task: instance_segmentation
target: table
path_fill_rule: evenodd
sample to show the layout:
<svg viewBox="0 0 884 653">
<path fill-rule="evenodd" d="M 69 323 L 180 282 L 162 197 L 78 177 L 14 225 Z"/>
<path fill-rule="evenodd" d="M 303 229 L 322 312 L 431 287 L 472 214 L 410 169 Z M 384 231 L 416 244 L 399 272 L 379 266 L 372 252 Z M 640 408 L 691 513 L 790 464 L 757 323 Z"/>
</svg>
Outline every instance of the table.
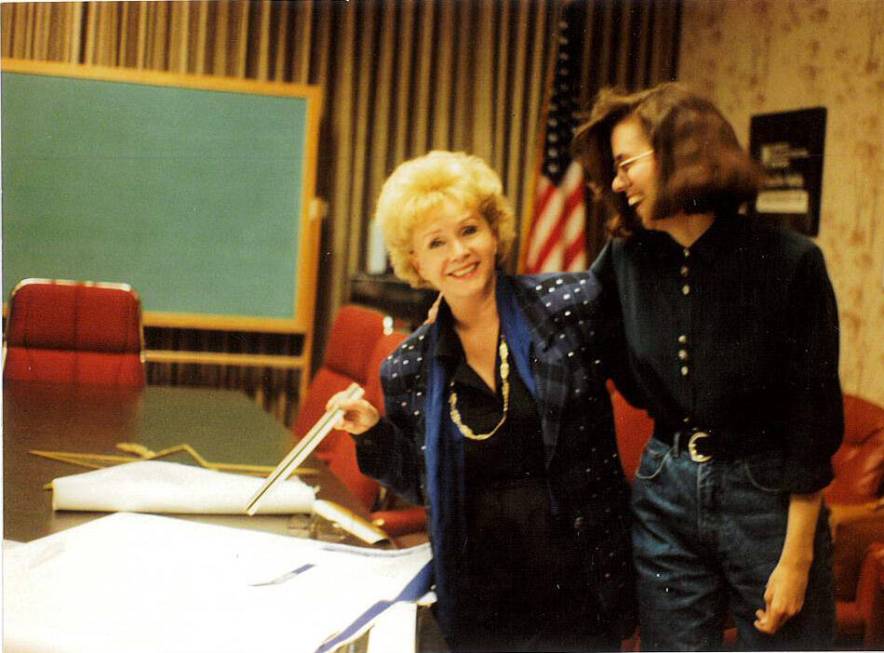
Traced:
<svg viewBox="0 0 884 653">
<path fill-rule="evenodd" d="M 210 462 L 244 463 L 275 466 L 293 446 L 292 434 L 241 392 L 205 388 L 148 386 L 143 389 L 30 382 L 7 382 L 3 389 L 3 437 L 4 539 L 26 542 L 96 519 L 107 513 L 52 511 L 50 492 L 42 487 L 58 476 L 80 473 L 86 469 L 28 454 L 31 449 L 91 453 L 114 453 L 117 442 L 137 442 L 155 451 L 175 444 L 188 443 Z M 318 497 L 340 503 L 365 519 L 369 513 L 325 466 L 311 455 L 306 464 L 318 473 L 302 477 L 307 483 L 319 487 Z M 289 517 L 285 515 L 198 515 L 180 515 L 182 519 L 288 534 Z M 429 609 L 420 609 L 418 621 L 418 650 L 424 653 L 446 652 L 447 648 Z M 348 544 L 363 544 L 352 537 L 343 541 Z"/>
<path fill-rule="evenodd" d="M 3 437 L 4 539 L 26 542 L 100 517 L 107 513 L 52 511 L 51 492 L 42 488 L 54 478 L 83 472 L 87 469 L 29 454 L 32 449 L 87 453 L 121 453 L 114 448 L 120 442 L 137 442 L 155 451 L 175 444 L 188 443 L 208 461 L 276 466 L 294 444 L 291 433 L 241 392 L 206 388 L 148 386 L 144 389 L 30 382 L 6 382 L 3 389 Z M 308 484 L 319 486 L 318 497 L 339 503 L 367 519 L 368 513 L 340 482 L 321 462 L 311 457 L 306 464 L 318 473 L 302 477 Z M 180 516 L 187 519 L 286 534 L 290 517 L 283 515 L 218 515 Z"/>
</svg>

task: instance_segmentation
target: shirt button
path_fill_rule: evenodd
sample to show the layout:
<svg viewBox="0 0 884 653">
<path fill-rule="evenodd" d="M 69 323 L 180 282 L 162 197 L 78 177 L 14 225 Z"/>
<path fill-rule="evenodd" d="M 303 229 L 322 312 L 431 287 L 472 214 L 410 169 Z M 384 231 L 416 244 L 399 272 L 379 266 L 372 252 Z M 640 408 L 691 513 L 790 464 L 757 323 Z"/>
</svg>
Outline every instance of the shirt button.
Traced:
<svg viewBox="0 0 884 653">
<path fill-rule="evenodd" d="M 680 349 L 678 352 L 678 358 L 683 361 L 688 359 L 688 352 L 684 349 Z"/>
<path fill-rule="evenodd" d="M 688 248 L 684 248 L 683 250 L 683 254 L 685 258 L 688 258 L 690 255 L 690 251 Z"/>
<path fill-rule="evenodd" d="M 689 267 L 685 265 L 680 268 L 680 275 L 683 277 L 687 277 L 689 273 Z"/>
<path fill-rule="evenodd" d="M 690 292 L 690 285 L 688 284 L 684 284 L 686 285 L 683 285 L 681 290 L 683 295 L 687 296 Z"/>
<path fill-rule="evenodd" d="M 683 334 L 678 336 L 678 342 L 682 344 L 685 344 L 687 341 L 687 336 Z"/>
<path fill-rule="evenodd" d="M 688 366 L 683 366 L 680 368 L 680 372 L 682 376 L 687 376 L 689 372 L 689 370 Z"/>
<path fill-rule="evenodd" d="M 689 424 L 691 420 L 692 419 L 688 416 L 687 416 L 682 419 L 684 424 Z"/>
</svg>

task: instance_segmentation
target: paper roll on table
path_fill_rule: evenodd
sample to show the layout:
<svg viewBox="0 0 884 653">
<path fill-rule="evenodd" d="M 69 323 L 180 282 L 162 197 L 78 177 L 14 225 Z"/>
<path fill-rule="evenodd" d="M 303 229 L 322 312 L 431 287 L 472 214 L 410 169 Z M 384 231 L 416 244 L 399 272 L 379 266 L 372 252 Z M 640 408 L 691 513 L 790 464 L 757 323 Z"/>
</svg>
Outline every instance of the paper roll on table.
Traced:
<svg viewBox="0 0 884 653">
<path fill-rule="evenodd" d="M 303 463 L 310 454 L 328 434 L 343 415 L 343 411 L 336 406 L 326 411 L 323 415 L 268 476 L 257 492 L 253 495 L 246 507 L 246 512 L 250 515 L 254 515 L 262 501 L 281 483 L 286 480 L 297 467 Z M 357 384 L 353 383 L 345 391 L 343 402 L 361 398 L 365 391 Z"/>
<path fill-rule="evenodd" d="M 369 544 L 375 544 L 389 539 L 388 535 L 381 529 L 342 506 L 332 501 L 316 499 L 313 504 L 313 512 L 318 515 L 337 524 L 344 530 L 361 540 Z"/>
<path fill-rule="evenodd" d="M 243 514 L 243 499 L 251 494 L 261 482 L 259 478 L 215 471 L 183 464 L 152 460 L 128 463 L 75 475 L 56 478 L 52 481 L 53 497 L 53 509 L 60 510 L 197 514 Z M 262 507 L 261 513 L 288 514 L 311 511 L 316 491 L 295 477 L 281 486 Z"/>
</svg>

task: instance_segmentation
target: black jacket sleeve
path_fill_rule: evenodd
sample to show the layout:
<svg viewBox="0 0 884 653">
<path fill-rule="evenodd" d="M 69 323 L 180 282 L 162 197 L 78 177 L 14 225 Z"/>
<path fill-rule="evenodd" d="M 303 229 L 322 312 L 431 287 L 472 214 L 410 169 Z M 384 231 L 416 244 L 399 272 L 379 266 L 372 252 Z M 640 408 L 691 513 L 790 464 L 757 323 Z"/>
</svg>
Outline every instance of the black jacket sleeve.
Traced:
<svg viewBox="0 0 884 653">
<path fill-rule="evenodd" d="M 388 359 L 381 368 L 381 380 L 384 391 L 386 416 L 374 427 L 360 436 L 355 436 L 358 463 L 362 472 L 374 478 L 411 503 L 422 505 L 424 500 L 420 479 L 421 453 L 417 444 L 417 429 L 422 428 L 422 424 L 414 418 L 413 403 L 418 400 L 414 393 L 405 389 L 400 377 L 394 377 L 391 371 L 392 362 Z"/>
</svg>

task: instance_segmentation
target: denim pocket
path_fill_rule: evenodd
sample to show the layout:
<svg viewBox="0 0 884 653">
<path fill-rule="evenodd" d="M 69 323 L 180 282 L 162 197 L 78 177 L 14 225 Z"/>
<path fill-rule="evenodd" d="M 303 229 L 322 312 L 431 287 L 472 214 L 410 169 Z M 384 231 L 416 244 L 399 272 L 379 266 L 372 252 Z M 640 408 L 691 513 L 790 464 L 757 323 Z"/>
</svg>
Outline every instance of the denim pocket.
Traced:
<svg viewBox="0 0 884 653">
<path fill-rule="evenodd" d="M 783 493 L 783 481 L 784 465 L 783 456 L 779 453 L 772 453 L 768 455 L 757 455 L 744 459 L 743 464 L 747 479 L 756 488 L 767 493 Z"/>
<path fill-rule="evenodd" d="M 636 478 L 644 480 L 654 480 L 662 471 L 671 451 L 671 447 L 652 438 L 646 446 L 641 458 L 640 464 L 635 474 Z"/>
</svg>

